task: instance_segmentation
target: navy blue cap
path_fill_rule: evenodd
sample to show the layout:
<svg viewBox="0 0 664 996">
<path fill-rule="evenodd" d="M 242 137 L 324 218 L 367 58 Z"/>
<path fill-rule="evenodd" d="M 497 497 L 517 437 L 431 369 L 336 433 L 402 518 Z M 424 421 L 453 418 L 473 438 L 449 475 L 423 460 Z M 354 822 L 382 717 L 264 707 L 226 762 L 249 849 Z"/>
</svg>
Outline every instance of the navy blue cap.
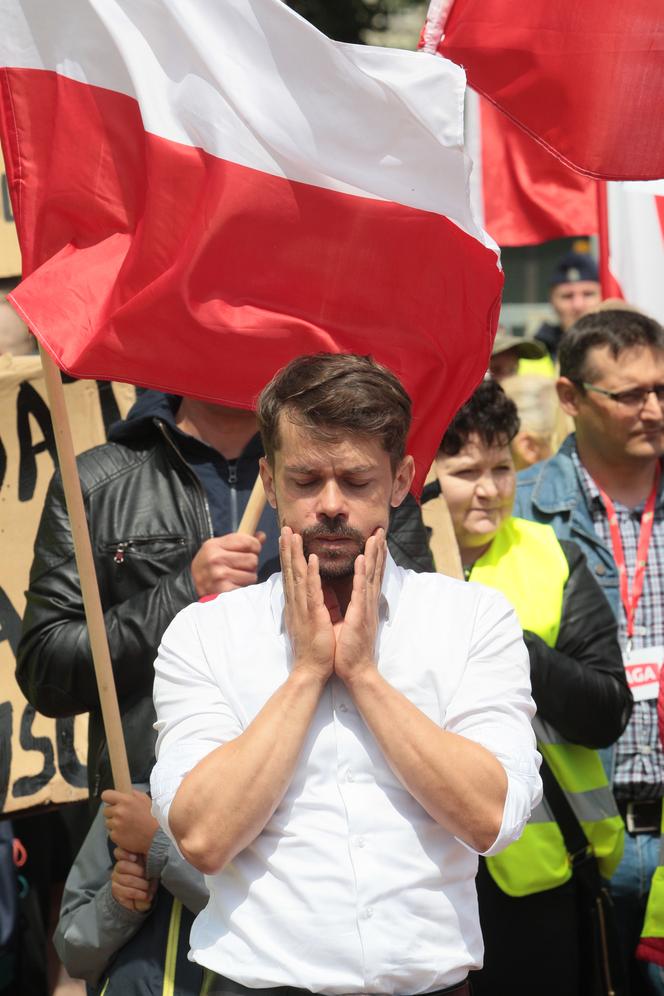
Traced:
<svg viewBox="0 0 664 996">
<path fill-rule="evenodd" d="M 599 275 L 597 265 L 593 257 L 588 254 L 570 251 L 558 261 L 549 281 L 551 287 L 564 283 L 572 283 L 580 281 L 590 281 L 599 282 Z"/>
</svg>

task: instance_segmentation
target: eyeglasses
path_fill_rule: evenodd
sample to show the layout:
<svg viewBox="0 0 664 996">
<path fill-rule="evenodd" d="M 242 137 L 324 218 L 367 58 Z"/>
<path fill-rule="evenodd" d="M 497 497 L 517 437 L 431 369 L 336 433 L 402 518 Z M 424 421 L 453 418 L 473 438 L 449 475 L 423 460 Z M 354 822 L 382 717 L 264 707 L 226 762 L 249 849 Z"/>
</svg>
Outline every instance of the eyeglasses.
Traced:
<svg viewBox="0 0 664 996">
<path fill-rule="evenodd" d="M 664 384 L 658 384 L 648 388 L 638 388 L 617 392 L 610 391 L 606 389 L 594 386 L 586 382 L 580 382 L 580 384 L 585 390 L 600 394 L 634 411 L 640 411 L 645 404 L 650 394 L 654 393 L 660 406 L 664 409 Z"/>
</svg>

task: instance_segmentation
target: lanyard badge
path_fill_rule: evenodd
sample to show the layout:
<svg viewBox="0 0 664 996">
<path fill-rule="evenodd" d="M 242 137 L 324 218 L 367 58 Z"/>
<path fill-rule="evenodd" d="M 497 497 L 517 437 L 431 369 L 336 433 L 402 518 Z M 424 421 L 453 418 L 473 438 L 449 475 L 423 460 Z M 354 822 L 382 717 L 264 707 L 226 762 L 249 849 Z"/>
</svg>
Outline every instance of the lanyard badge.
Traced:
<svg viewBox="0 0 664 996">
<path fill-rule="evenodd" d="M 609 495 L 598 487 L 602 501 L 607 513 L 614 558 L 619 574 L 620 595 L 626 618 L 627 647 L 624 659 L 628 682 L 636 701 L 656 697 L 658 693 L 659 675 L 664 657 L 664 647 L 648 647 L 633 651 L 632 646 L 637 608 L 643 591 L 648 554 L 654 523 L 654 511 L 660 483 L 661 468 L 658 462 L 652 488 L 646 502 L 640 526 L 635 569 L 630 591 L 624 549 L 615 507 Z"/>
</svg>

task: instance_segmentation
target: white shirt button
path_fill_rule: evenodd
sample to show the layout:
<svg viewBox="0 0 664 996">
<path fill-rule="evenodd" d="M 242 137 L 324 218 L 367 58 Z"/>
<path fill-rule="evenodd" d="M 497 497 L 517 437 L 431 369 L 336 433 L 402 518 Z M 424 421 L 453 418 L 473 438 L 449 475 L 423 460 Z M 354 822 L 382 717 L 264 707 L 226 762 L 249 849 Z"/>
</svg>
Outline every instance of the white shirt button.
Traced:
<svg viewBox="0 0 664 996">
<path fill-rule="evenodd" d="M 365 840 L 363 837 L 359 836 L 355 838 L 354 842 L 355 846 L 359 848 L 363 848 L 365 845 Z"/>
<path fill-rule="evenodd" d="M 347 782 L 353 782 L 354 780 L 354 774 L 352 770 L 348 770 L 346 777 Z"/>
<path fill-rule="evenodd" d="M 345 713 L 349 710 L 346 704 L 342 702 L 339 707 L 339 711 L 343 713 Z"/>
<path fill-rule="evenodd" d="M 365 908 L 363 912 L 363 916 L 365 919 L 369 919 L 374 915 L 374 911 L 373 907 L 369 907 L 371 906 Z"/>
</svg>

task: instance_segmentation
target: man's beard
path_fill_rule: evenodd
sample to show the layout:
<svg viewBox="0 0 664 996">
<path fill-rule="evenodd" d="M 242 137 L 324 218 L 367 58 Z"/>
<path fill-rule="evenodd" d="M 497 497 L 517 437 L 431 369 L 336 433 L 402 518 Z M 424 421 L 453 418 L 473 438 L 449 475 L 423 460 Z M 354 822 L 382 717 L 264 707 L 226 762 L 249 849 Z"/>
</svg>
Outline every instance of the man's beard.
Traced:
<svg viewBox="0 0 664 996">
<path fill-rule="evenodd" d="M 364 551 L 365 539 L 359 531 L 347 525 L 340 517 L 330 519 L 325 519 L 314 526 L 309 527 L 303 530 L 302 535 L 304 555 L 308 562 L 314 541 L 321 538 L 338 538 L 346 541 L 340 549 L 326 549 L 322 556 L 318 552 L 320 577 L 324 581 L 331 581 L 349 577 L 354 574 L 354 568 L 356 557 Z"/>
</svg>

